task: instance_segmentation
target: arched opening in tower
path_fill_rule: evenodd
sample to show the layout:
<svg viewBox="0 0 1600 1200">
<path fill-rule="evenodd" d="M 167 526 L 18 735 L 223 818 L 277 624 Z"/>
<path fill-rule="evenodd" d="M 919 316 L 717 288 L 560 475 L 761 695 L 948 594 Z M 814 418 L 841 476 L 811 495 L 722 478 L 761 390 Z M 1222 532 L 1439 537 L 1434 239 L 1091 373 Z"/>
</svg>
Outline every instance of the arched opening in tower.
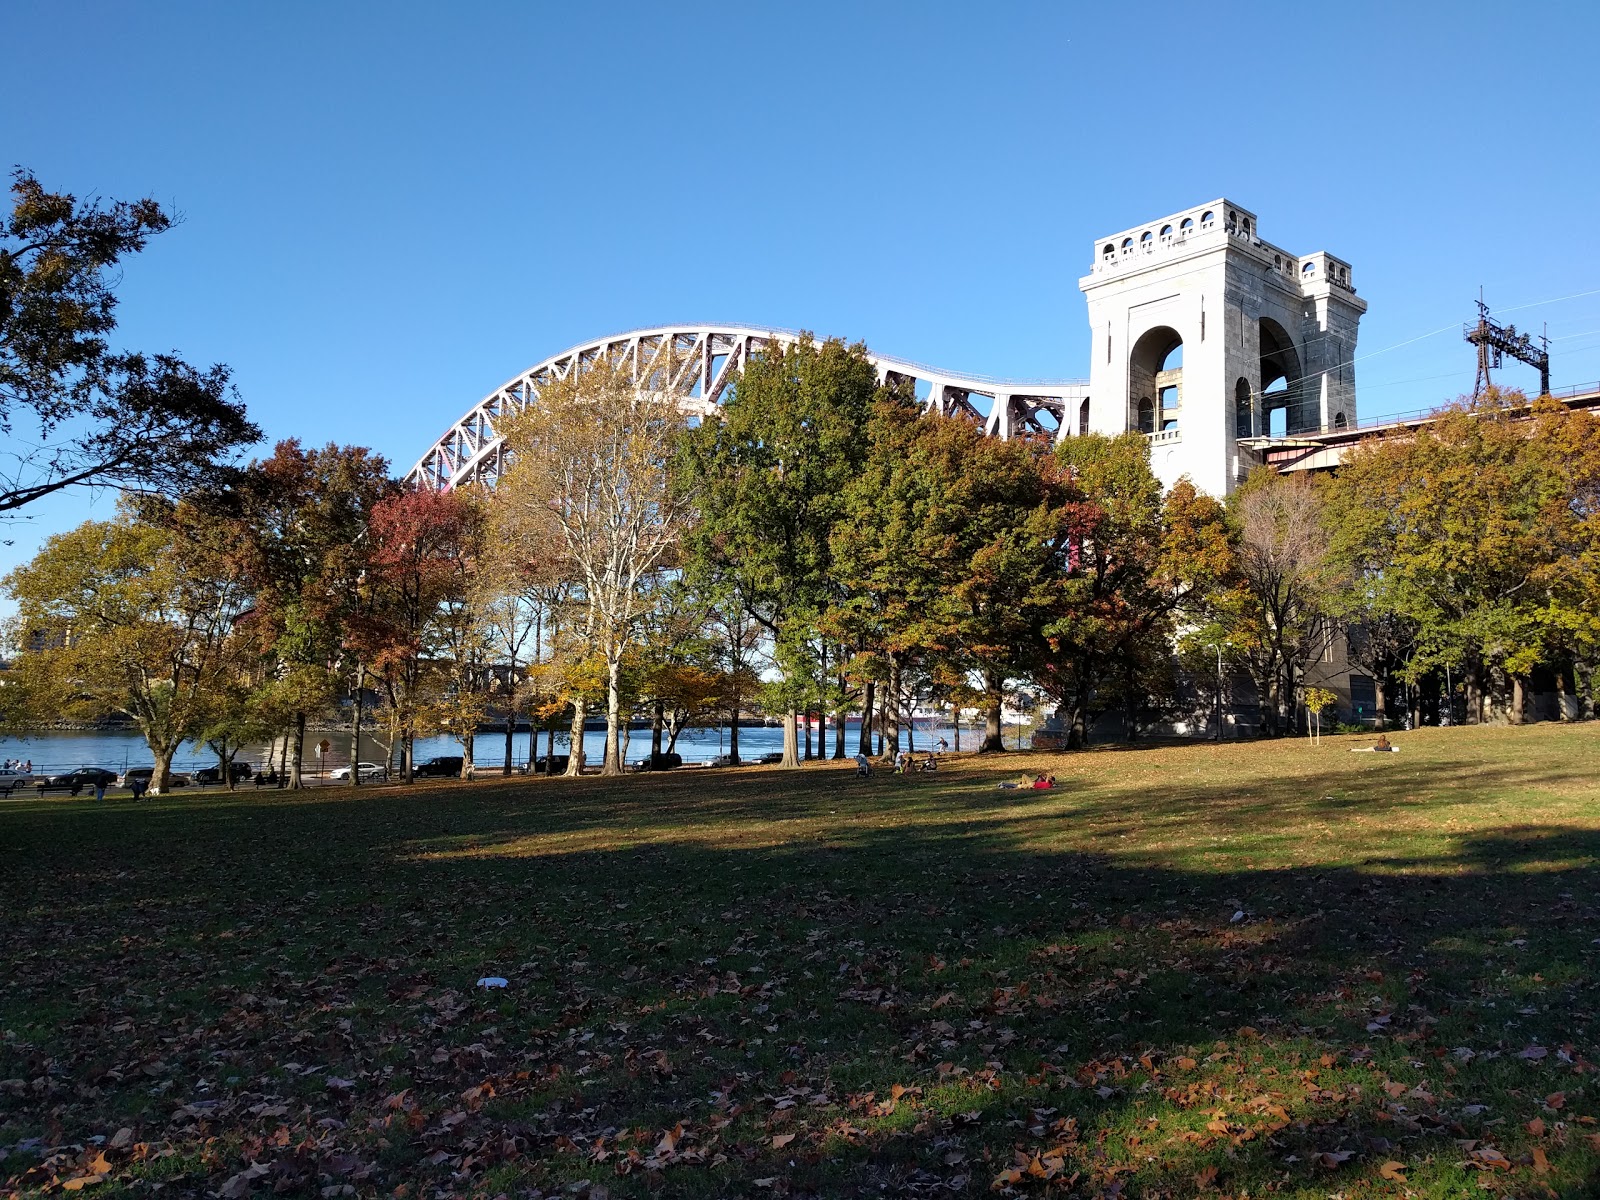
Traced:
<svg viewBox="0 0 1600 1200">
<path fill-rule="evenodd" d="M 1317 422 L 1313 418 L 1308 424 L 1302 389 L 1302 375 L 1300 358 L 1287 331 L 1272 318 L 1262 318 L 1259 323 L 1261 398 L 1260 408 L 1265 426 L 1273 436 L 1290 435 L 1316 429 Z"/>
<path fill-rule="evenodd" d="M 1144 433 L 1178 430 L 1181 421 L 1183 344 L 1180 335 L 1170 327 L 1163 326 L 1149 330 L 1139 338 L 1131 350 L 1129 362 L 1129 426 Z"/>
</svg>

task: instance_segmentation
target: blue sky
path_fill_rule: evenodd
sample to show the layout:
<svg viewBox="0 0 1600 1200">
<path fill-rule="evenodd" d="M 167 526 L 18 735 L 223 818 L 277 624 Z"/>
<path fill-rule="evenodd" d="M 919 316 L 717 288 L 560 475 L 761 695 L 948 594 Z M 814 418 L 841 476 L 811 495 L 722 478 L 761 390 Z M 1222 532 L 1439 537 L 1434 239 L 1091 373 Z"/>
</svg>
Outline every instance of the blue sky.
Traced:
<svg viewBox="0 0 1600 1200">
<path fill-rule="evenodd" d="M 1264 238 L 1298 253 L 1324 248 L 1349 261 L 1369 310 L 1361 329 L 1358 397 L 1362 417 L 1422 408 L 1470 389 L 1474 359 L 1459 335 L 1479 290 L 1521 328 L 1550 327 L 1556 386 L 1600 379 L 1600 293 L 1542 303 L 1600 289 L 1593 47 L 1600 39 L 1600 7 L 1591 3 L 1117 4 L 141 4 L 11 0 L 0 19 L 7 69 L 0 79 L 0 161 L 28 166 L 50 187 L 123 199 L 150 193 L 183 212 L 184 223 L 126 266 L 119 341 L 232 365 L 241 394 L 269 436 L 371 444 L 404 471 L 457 415 L 515 372 L 574 342 L 641 325 L 704 319 L 807 328 L 863 339 L 883 352 L 977 374 L 1084 377 L 1089 344 L 1079 280 L 1098 236 L 1223 194 L 1257 213 Z M 78 496 L 33 508 L 34 519 L 1 530 L 0 571 L 30 556 L 45 533 L 110 509 Z"/>
</svg>

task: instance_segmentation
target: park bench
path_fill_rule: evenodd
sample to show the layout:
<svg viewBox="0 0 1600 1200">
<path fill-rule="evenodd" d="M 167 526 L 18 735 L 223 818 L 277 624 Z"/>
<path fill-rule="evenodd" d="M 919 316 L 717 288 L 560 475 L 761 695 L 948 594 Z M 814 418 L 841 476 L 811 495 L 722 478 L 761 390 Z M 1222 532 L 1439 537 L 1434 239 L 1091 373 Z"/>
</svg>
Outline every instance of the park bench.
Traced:
<svg viewBox="0 0 1600 1200">
<path fill-rule="evenodd" d="M 36 787 L 41 798 L 49 791 L 55 791 L 66 792 L 75 797 L 81 794 L 85 785 L 82 781 L 71 783 L 55 783 L 41 780 L 31 786 Z"/>
</svg>

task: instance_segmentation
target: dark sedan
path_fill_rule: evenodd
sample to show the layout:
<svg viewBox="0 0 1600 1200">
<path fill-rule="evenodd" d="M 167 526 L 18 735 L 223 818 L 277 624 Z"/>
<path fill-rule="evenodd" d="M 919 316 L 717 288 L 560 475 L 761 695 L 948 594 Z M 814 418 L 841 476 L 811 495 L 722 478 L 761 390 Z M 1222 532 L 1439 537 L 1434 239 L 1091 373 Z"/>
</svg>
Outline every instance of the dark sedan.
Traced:
<svg viewBox="0 0 1600 1200">
<path fill-rule="evenodd" d="M 413 775 L 419 777 L 460 777 L 464 761 L 463 756 L 438 756 L 430 759 L 413 767 Z"/>
<path fill-rule="evenodd" d="M 117 785 L 118 773 L 109 769 L 93 767 L 81 767 L 69 772 L 36 777 L 35 783 L 41 794 L 47 790 L 69 790 L 72 795 L 77 795 L 85 788 L 92 788 L 99 784 L 109 787 Z"/>
</svg>

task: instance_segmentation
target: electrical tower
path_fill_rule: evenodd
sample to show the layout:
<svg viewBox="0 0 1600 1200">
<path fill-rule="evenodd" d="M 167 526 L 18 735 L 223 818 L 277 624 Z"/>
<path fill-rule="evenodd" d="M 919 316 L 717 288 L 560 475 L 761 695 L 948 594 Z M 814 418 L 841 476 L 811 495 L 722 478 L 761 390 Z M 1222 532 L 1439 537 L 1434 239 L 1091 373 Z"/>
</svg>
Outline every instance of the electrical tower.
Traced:
<svg viewBox="0 0 1600 1200">
<path fill-rule="evenodd" d="M 1514 325 L 1502 326 L 1489 317 L 1489 309 L 1481 297 L 1478 302 L 1479 316 L 1476 325 L 1464 327 L 1465 340 L 1477 347 L 1477 370 L 1473 393 L 1475 399 L 1491 385 L 1490 370 L 1501 368 L 1503 355 L 1508 355 L 1538 369 L 1540 373 L 1539 395 L 1548 395 L 1550 390 L 1548 338 L 1541 336 L 1539 346 L 1535 347 L 1529 334 L 1518 332 Z"/>
</svg>

